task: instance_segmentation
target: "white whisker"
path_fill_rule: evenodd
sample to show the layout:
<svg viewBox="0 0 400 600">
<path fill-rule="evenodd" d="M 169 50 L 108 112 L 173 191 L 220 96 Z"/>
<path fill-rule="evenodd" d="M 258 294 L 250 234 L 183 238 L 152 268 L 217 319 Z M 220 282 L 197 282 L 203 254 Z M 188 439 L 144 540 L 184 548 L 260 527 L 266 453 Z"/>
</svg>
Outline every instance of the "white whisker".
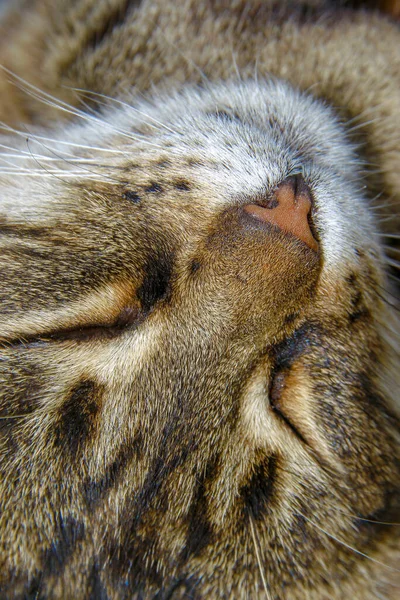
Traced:
<svg viewBox="0 0 400 600">
<path fill-rule="evenodd" d="M 78 92 L 89 96 L 93 96 L 102 98 L 110 102 L 113 102 L 123 107 L 133 111 L 138 114 L 150 120 L 159 126 L 165 129 L 169 132 L 175 135 L 182 132 L 175 130 L 170 128 L 160 121 L 148 114 L 138 109 L 132 105 L 119 99 L 115 98 L 99 93 L 91 91 L 78 88 L 69 88 Z M 104 107 L 108 104 L 103 103 Z"/>
<path fill-rule="evenodd" d="M 50 178 L 55 177 L 64 180 L 68 178 L 73 178 L 75 181 L 80 179 L 86 181 L 95 181 L 99 183 L 104 183 L 104 179 L 97 178 L 93 175 L 88 174 L 86 175 L 80 172 L 56 171 L 48 171 L 41 173 L 33 173 L 28 170 L 24 172 L 8 171 L 1 171 L 0 176 L 12 176 L 10 175 L 26 176 L 36 178 Z"/>
<path fill-rule="evenodd" d="M 42 140 L 57 144 L 65 145 L 82 149 L 94 151 L 105 152 L 113 154 L 126 155 L 125 151 L 108 148 L 80 144 L 70 141 L 63 140 L 59 140 L 55 138 L 51 138 L 44 136 L 39 135 L 29 132 L 29 136 L 35 140 Z M 18 130 L 12 130 L 17 134 L 26 137 L 26 133 Z M 72 154 L 69 156 L 73 156 Z"/>
<path fill-rule="evenodd" d="M 7 160 L 1 156 L 0 158 L 1 162 L 7 165 L 7 169 L 13 169 L 17 171 L 18 169 L 18 167 L 16 167 L 14 162 Z M 2 168 L 1 166 L 0 169 Z"/>
<path fill-rule="evenodd" d="M 330 533 L 310 519 L 297 510 L 297 514 L 303 518 L 311 524 L 330 538 L 355 553 L 383 567 L 389 570 L 400 573 L 400 569 L 397 569 L 386 564 L 358 550 L 342 540 L 334 535 Z"/>
<path fill-rule="evenodd" d="M 86 113 L 59 99 L 47 93 L 13 73 L 0 64 L 0 68 L 7 72 L 11 77 L 21 83 L 17 84 L 12 79 L 11 83 L 19 89 L 37 100 L 47 105 L 92 123 L 100 124 L 103 127 L 109 128 L 115 133 L 134 141 L 142 142 L 153 147 L 162 148 L 162 147 L 151 142 L 144 137 L 137 137 L 128 132 L 119 129 L 115 127 L 109 122 Z"/>
<path fill-rule="evenodd" d="M 378 123 L 381 120 L 378 118 L 373 118 L 375 119 L 371 119 L 368 121 L 364 121 L 354 126 L 348 127 L 347 130 L 351 133 L 352 133 L 363 128 L 368 126 L 372 124 Z M 348 121 L 347 124 L 349 123 Z"/>
<path fill-rule="evenodd" d="M 381 219 L 381 216 L 377 217 L 380 224 L 381 223 L 386 223 L 392 221 L 397 218 L 397 216 L 393 214 L 389 214 L 385 216 L 384 215 Z"/>
<path fill-rule="evenodd" d="M 329 508 L 334 511 L 336 511 L 345 516 L 353 520 L 358 521 L 370 523 L 378 525 L 389 526 L 400 526 L 400 522 L 390 522 L 374 520 L 361 517 L 357 514 L 351 513 L 329 502 Z M 292 470 L 286 468 L 280 465 L 280 469 L 284 472 L 289 474 L 297 479 L 297 484 L 301 485 L 305 489 L 305 493 L 307 491 L 309 486 L 306 480 L 298 473 Z M 298 468 L 302 468 L 304 466 L 299 464 L 294 463 Z"/>
<path fill-rule="evenodd" d="M 382 233 L 379 235 L 384 238 L 387 238 L 400 239 L 400 234 Z"/>
<path fill-rule="evenodd" d="M 0 416 L 0 420 L 14 419 L 18 419 L 27 417 L 31 416 L 30 413 L 26 413 L 28 414 L 17 414 L 4 416 Z"/>
<path fill-rule="evenodd" d="M 141 142 L 153 147 L 162 148 L 162 146 L 157 145 L 143 137 L 139 137 L 115 127 L 107 121 L 83 112 L 78 109 L 73 109 L 67 108 L 56 102 L 43 98 L 29 90 L 27 90 L 20 86 L 16 85 L 18 88 L 27 93 L 32 97 L 45 104 L 56 109 L 80 118 L 90 123 L 94 123 L 98 124 L 102 127 L 105 127 L 111 130 L 115 133 L 124 137 L 130 140 Z"/>
<path fill-rule="evenodd" d="M 67 162 L 70 164 L 90 164 L 99 165 L 98 159 L 94 158 L 75 158 L 71 160 L 67 160 L 63 157 L 58 158 L 54 157 L 50 157 L 45 155 L 34 153 L 34 157 L 39 159 L 43 162 Z M 0 153 L 0 159 L 3 160 L 6 158 L 15 158 L 20 160 L 27 161 L 32 160 L 32 156 L 27 153 L 23 156 L 18 154 L 6 153 Z M 117 168 L 113 165 L 100 165 L 109 168 Z"/>
<path fill-rule="evenodd" d="M 94 172 L 89 169 L 88 169 L 83 166 L 78 164 L 77 166 L 84 171 L 93 175 L 103 177 L 117 183 L 120 183 L 120 181 L 111 177 L 112 176 L 98 172 Z M 70 161 L 62 157 L 57 156 L 59 160 L 63 160 L 66 164 L 72 164 L 72 166 L 75 166 L 75 161 Z M 26 142 L 29 151 L 31 152 L 29 145 L 29 139 L 27 139 Z M 40 166 L 40 164 L 36 159 L 34 155 L 32 153 L 32 157 Z M 50 150 L 53 154 L 57 155 L 54 150 Z"/>
<path fill-rule="evenodd" d="M 388 252 L 396 253 L 400 253 L 400 248 L 386 244 L 383 244 L 382 247 Z"/>
<path fill-rule="evenodd" d="M 233 47 L 231 51 L 232 56 L 232 60 L 234 68 L 238 81 L 242 81 L 242 77 L 237 64 L 236 57 Z"/>
<path fill-rule="evenodd" d="M 372 114 L 376 114 L 377 110 L 377 106 L 373 106 L 365 109 L 350 119 L 347 120 L 345 124 L 350 125 L 354 122 L 359 122 L 360 120 L 370 116 Z"/>
<path fill-rule="evenodd" d="M 400 269 L 400 261 L 397 260 L 387 256 L 386 255 L 385 260 L 386 264 L 391 265 L 389 266 L 393 267 L 397 269 Z"/>
<path fill-rule="evenodd" d="M 251 514 L 249 512 L 249 520 L 251 535 L 253 543 L 257 561 L 262 582 L 265 593 L 267 600 L 271 600 L 271 598 L 262 566 L 261 556 L 260 553 L 260 549 L 257 542 L 254 524 L 254 522 Z"/>
</svg>

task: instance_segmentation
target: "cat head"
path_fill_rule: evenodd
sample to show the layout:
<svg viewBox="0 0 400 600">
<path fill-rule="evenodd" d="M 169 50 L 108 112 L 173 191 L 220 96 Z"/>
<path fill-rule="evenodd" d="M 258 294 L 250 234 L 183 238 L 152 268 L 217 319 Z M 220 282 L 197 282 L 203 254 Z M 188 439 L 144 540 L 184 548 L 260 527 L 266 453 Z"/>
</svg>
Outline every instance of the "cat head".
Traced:
<svg viewBox="0 0 400 600">
<path fill-rule="evenodd" d="M 247 589 L 276 598 L 309 598 L 374 597 L 390 577 L 390 569 L 382 566 L 399 548 L 394 529 L 376 522 L 394 519 L 399 500 L 398 347 L 390 338 L 396 324 L 377 226 L 362 187 L 361 164 L 344 128 L 330 108 L 278 80 L 211 85 L 131 105 L 118 102 L 100 115 L 87 114 L 49 139 L 39 130 L 17 147 L 18 166 L 2 173 L 1 200 L 2 261 L 2 377 L 3 537 L 9 541 L 7 569 L 23 579 L 21 564 L 32 577 L 40 573 L 43 589 L 85 594 L 100 584 L 107 594 L 126 589 L 152 599 L 162 589 L 178 597 L 245 597 Z"/>
</svg>

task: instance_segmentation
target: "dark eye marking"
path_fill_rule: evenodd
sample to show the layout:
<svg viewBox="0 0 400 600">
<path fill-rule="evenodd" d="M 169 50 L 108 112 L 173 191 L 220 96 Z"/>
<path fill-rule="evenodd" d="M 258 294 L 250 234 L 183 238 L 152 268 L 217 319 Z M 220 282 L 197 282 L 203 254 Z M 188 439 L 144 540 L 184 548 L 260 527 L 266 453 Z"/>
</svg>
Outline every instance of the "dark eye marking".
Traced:
<svg viewBox="0 0 400 600">
<path fill-rule="evenodd" d="M 88 437 L 93 432 L 96 416 L 99 410 L 101 401 L 103 394 L 103 390 L 91 380 L 83 380 L 78 383 L 70 392 L 60 409 L 54 432 L 55 445 L 61 447 L 70 454 L 71 459 L 77 459 L 77 452 L 83 445 Z"/>
<path fill-rule="evenodd" d="M 137 297 L 141 303 L 144 313 L 148 313 L 157 302 L 167 297 L 170 291 L 170 283 L 173 267 L 173 254 L 159 251 L 149 257 L 145 266 L 145 276 L 141 285 L 137 291 Z"/>
<path fill-rule="evenodd" d="M 126 190 L 123 194 L 123 197 L 128 200 L 135 204 L 139 204 L 141 200 L 141 198 L 138 193 L 130 190 Z"/>
<path fill-rule="evenodd" d="M 159 193 L 163 192 L 163 190 L 162 186 L 157 183 L 153 182 L 149 185 L 149 186 L 145 188 L 145 191 L 149 193 Z"/>
</svg>

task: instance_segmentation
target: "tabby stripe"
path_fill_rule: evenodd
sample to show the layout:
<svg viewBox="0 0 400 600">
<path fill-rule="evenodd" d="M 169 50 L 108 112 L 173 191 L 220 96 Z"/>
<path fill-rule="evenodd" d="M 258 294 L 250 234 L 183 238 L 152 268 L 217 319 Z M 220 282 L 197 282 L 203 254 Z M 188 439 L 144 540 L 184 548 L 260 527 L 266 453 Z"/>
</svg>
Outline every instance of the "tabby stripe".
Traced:
<svg viewBox="0 0 400 600">
<path fill-rule="evenodd" d="M 54 444 L 70 454 L 69 459 L 79 460 L 78 452 L 82 447 L 87 439 L 93 431 L 94 421 L 100 407 L 100 402 L 103 395 L 103 390 L 91 380 L 86 381 L 80 381 L 71 391 L 67 399 L 63 404 L 59 412 L 59 418 L 55 425 L 54 436 Z"/>
<path fill-rule="evenodd" d="M 265 458 L 253 468 L 253 474 L 249 482 L 241 488 L 240 493 L 243 500 L 244 512 L 246 514 L 250 513 L 255 520 L 260 520 L 265 518 L 266 512 L 270 509 L 271 501 L 273 497 L 274 489 L 277 476 L 278 457 L 274 454 Z"/>
<path fill-rule="evenodd" d="M 86 46 L 91 48 L 94 50 L 103 42 L 106 37 L 110 36 L 115 29 L 124 24 L 127 19 L 129 13 L 135 8 L 139 7 L 141 3 L 141 0 L 124 0 L 126 1 L 113 12 L 111 6 L 106 20 L 102 23 L 102 27 L 93 33 L 90 38 L 86 40 Z"/>
<path fill-rule="evenodd" d="M 89 508 L 93 509 L 98 502 L 104 498 L 110 489 L 116 487 L 123 476 L 132 459 L 135 457 L 139 459 L 143 442 L 140 433 L 131 443 L 126 443 L 120 448 L 114 461 L 107 467 L 103 476 L 98 480 L 92 480 L 88 478 L 83 484 L 83 492 Z"/>
</svg>

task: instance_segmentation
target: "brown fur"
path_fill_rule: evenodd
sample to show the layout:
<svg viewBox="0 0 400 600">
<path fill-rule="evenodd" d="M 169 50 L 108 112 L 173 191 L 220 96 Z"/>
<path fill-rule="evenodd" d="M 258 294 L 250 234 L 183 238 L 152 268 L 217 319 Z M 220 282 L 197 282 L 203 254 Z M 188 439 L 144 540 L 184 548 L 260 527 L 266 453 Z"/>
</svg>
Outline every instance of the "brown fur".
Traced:
<svg viewBox="0 0 400 600">
<path fill-rule="evenodd" d="M 203 0 L 126 2 L 81 0 L 77 2 L 23 2 L 22 18 L 13 13 L 3 22 L 0 56 L 5 68 L 72 107 L 81 107 L 74 87 L 131 101 L 131 91 L 150 95 L 162 125 L 134 114 L 130 140 L 116 127 L 98 139 L 121 154 L 69 149 L 72 154 L 95 161 L 70 180 L 68 157 L 63 171 L 48 179 L 2 175 L 0 229 L 2 236 L 0 443 L 0 591 L 6 599 L 251 598 L 298 600 L 398 598 L 400 587 L 400 522 L 399 321 L 389 274 L 382 265 L 379 227 L 396 236 L 400 216 L 399 141 L 395 126 L 399 119 L 399 27 L 384 15 L 314 4 Z M 368 167 L 363 172 L 353 158 L 336 164 L 337 188 L 327 190 L 351 206 L 352 175 L 365 186 L 363 212 L 374 215 L 367 202 L 377 194 L 392 216 L 384 222 L 359 214 L 365 237 L 351 239 L 351 253 L 332 268 L 323 243 L 325 231 L 316 218 L 321 250 L 316 254 L 292 236 L 253 222 L 242 211 L 246 191 L 232 196 L 220 172 L 231 169 L 232 188 L 241 163 L 229 145 L 229 131 L 248 160 L 264 161 L 262 139 L 254 127 L 241 134 L 244 113 L 224 115 L 213 82 L 253 78 L 255 72 L 259 80 L 275 75 L 331 104 L 342 122 L 361 125 L 347 135 L 358 143 L 357 156 Z M 1 71 L 1 119 L 23 131 L 21 120 L 44 136 L 52 136 L 59 120 L 67 133 L 71 116 L 20 91 L 9 72 Z M 199 81 L 212 90 L 209 106 L 213 142 L 209 147 L 206 128 L 188 130 L 187 123 L 165 117 L 167 98 Z M 313 156 L 313 142 L 275 122 L 270 126 L 285 143 Z M 27 155 L 26 164 L 50 174 L 29 157 L 30 145 L 15 145 Z M 49 160 L 59 156 L 44 144 L 34 149 Z M 93 95 L 85 98 L 96 111 L 104 99 Z M 179 131 L 181 125 L 187 136 L 169 138 L 167 128 Z M 264 193 L 269 198 L 276 188 L 271 182 Z"/>
</svg>

